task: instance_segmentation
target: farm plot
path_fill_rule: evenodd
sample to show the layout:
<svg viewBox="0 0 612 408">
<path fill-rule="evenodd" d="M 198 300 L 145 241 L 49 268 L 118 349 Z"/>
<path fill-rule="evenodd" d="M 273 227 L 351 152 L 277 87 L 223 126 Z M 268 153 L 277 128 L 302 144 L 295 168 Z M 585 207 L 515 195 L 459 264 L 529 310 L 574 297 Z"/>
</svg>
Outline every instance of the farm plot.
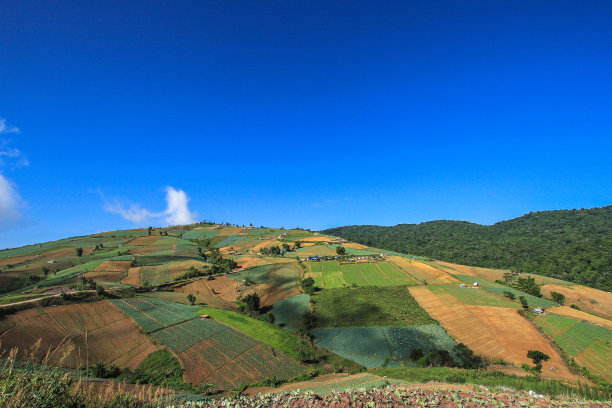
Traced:
<svg viewBox="0 0 612 408">
<path fill-rule="evenodd" d="M 467 275 L 483 279 L 494 282 L 494 281 L 503 279 L 503 275 L 509 271 L 507 270 L 495 269 L 469 266 L 440 261 L 433 261 L 432 264 L 448 269 L 450 273 Z M 533 277 L 538 285 L 555 284 L 570 284 L 570 282 L 544 276 L 526 273 L 521 273 L 520 277 Z"/>
<path fill-rule="evenodd" d="M 391 262 L 413 277 L 420 282 L 425 281 L 430 284 L 447 284 L 458 283 L 458 280 L 448 273 L 440 269 L 431 266 L 419 261 L 398 256 L 391 256 L 389 258 Z"/>
<path fill-rule="evenodd" d="M 211 239 L 215 237 L 219 233 L 218 229 L 197 228 L 183 233 L 183 239 Z"/>
<path fill-rule="evenodd" d="M 225 301 L 216 297 L 208 296 L 200 294 L 194 294 L 196 299 L 195 304 L 200 306 L 207 305 L 218 309 L 236 311 L 238 310 L 237 306 L 231 302 Z M 150 297 L 170 302 L 179 303 L 187 305 L 191 305 L 186 293 L 159 291 L 157 292 L 152 292 L 147 294 L 147 297 Z"/>
<path fill-rule="evenodd" d="M 176 278 L 185 273 L 192 266 L 198 269 L 202 269 L 209 264 L 202 261 L 197 260 L 189 260 L 171 261 L 160 265 L 142 266 L 139 271 L 140 275 L 140 282 L 144 283 L 147 282 L 152 285 L 157 285 L 169 282 L 173 282 Z"/>
<path fill-rule="evenodd" d="M 85 275 L 88 279 L 92 279 L 98 282 L 105 283 L 120 282 L 127 274 L 131 264 L 131 260 L 125 260 L 123 261 L 104 261 L 102 262 Z"/>
<path fill-rule="evenodd" d="M 393 286 L 417 284 L 414 280 L 395 265 L 388 262 L 384 262 L 370 263 L 366 262 L 360 263 L 340 263 L 337 261 L 322 261 L 320 262 L 308 262 L 307 265 L 310 270 L 311 276 L 315 281 L 315 285 L 326 289 L 333 288 L 338 288 L 348 286 Z"/>
<path fill-rule="evenodd" d="M 196 312 L 197 308 L 153 298 L 129 298 L 125 299 L 113 299 L 109 301 L 130 316 L 134 320 L 148 333 L 152 332 L 173 324 L 196 318 L 197 316 Z"/>
<path fill-rule="evenodd" d="M 409 360 L 410 351 L 419 347 L 425 353 L 435 348 L 452 352 L 456 344 L 439 325 L 433 325 L 382 327 L 361 327 L 317 329 L 311 330 L 318 345 L 352 360 L 369 368 L 378 368 L 383 366 L 386 360 L 388 367 L 399 366 L 401 361 Z"/>
<path fill-rule="evenodd" d="M 229 278 L 239 281 L 244 281 L 248 278 L 252 282 L 258 284 L 256 289 L 261 299 L 262 306 L 272 306 L 277 300 L 298 295 L 297 282 L 300 276 L 301 270 L 300 266 L 295 262 L 283 263 L 261 266 L 228 275 Z"/>
<path fill-rule="evenodd" d="M 360 287 L 355 289 L 347 288 L 326 289 L 311 296 L 314 311 L 316 318 L 316 326 L 322 328 L 329 327 L 400 326 L 432 324 L 436 323 L 416 301 L 404 287 Z"/>
<path fill-rule="evenodd" d="M 313 246 L 308 246 L 296 249 L 295 251 L 288 254 L 292 256 L 297 256 L 301 258 L 304 258 L 312 256 L 335 256 L 337 255 L 334 247 L 326 245 L 311 245 Z"/>
<path fill-rule="evenodd" d="M 544 296 L 549 296 L 553 290 L 566 296 L 565 305 L 575 304 L 585 311 L 612 321 L 612 294 L 607 292 L 580 285 L 546 285 L 541 287 L 541 291 Z"/>
<path fill-rule="evenodd" d="M 464 281 L 468 285 L 472 285 L 476 281 L 479 285 L 480 288 L 498 295 L 503 296 L 505 292 L 513 293 L 517 299 L 521 296 L 525 297 L 530 307 L 539 307 L 546 308 L 558 306 L 558 304 L 548 299 L 536 297 L 507 286 L 489 281 L 485 279 L 479 278 L 475 280 L 473 276 L 459 275 L 454 275 L 458 278 Z"/>
<path fill-rule="evenodd" d="M 460 304 L 485 306 L 504 307 L 519 309 L 521 307 L 516 303 L 508 300 L 479 288 L 462 288 L 458 286 L 428 286 L 427 288 L 434 293 L 447 304 Z"/>
<path fill-rule="evenodd" d="M 597 316 L 566 306 L 559 306 L 545 310 L 549 313 L 553 313 L 564 316 L 576 319 L 580 321 L 585 321 L 590 322 L 596 325 L 607 328 L 612 330 L 612 321 L 607 319 L 601 318 Z"/>
<path fill-rule="evenodd" d="M 137 325 L 126 315 L 108 301 L 58 306 L 44 309 L 30 309 L 5 318 L 15 325 L 0 335 L 0 345 L 5 352 L 16 346 L 23 356 L 31 349 L 35 349 L 34 357 L 41 360 L 50 349 L 52 364 L 61 364 L 67 367 L 76 368 L 84 364 L 87 354 L 90 362 L 101 362 L 135 369 L 146 356 L 157 348 L 139 330 Z"/>
<path fill-rule="evenodd" d="M 265 345 L 230 327 L 211 319 L 194 319 L 159 330 L 152 334 L 155 339 L 168 347 L 176 354 L 184 369 L 184 377 L 186 381 L 195 384 L 199 384 L 203 382 L 211 382 L 218 388 L 227 389 L 247 383 L 258 382 L 272 375 L 285 379 L 291 378 L 304 371 L 304 367 L 279 351 Z"/>
<path fill-rule="evenodd" d="M 304 313 L 311 310 L 310 303 L 310 298 L 308 294 L 303 294 L 279 300 L 274 303 L 272 312 L 275 318 L 275 324 L 276 324 L 290 331 L 296 331 L 305 327 L 304 322 Z"/>
<path fill-rule="evenodd" d="M 576 376 L 570 373 L 565 364 L 563 359 L 530 322 L 521 316 L 516 309 L 497 307 L 456 304 L 449 304 L 426 287 L 410 287 L 410 292 L 418 302 L 432 317 L 436 319 L 445 330 L 455 341 L 463 343 L 473 350 L 477 354 L 482 355 L 491 362 L 501 359 L 519 366 L 524 363 L 533 364 L 526 356 L 528 350 L 541 350 L 552 358 L 544 364 L 543 372 L 544 376 L 563 380 L 576 381 Z"/>
<path fill-rule="evenodd" d="M 612 330 L 581 321 L 571 318 L 550 313 L 545 314 L 547 315 L 536 317 L 535 323 L 539 327 L 547 334 L 554 339 L 555 343 L 577 362 L 578 365 L 586 367 L 591 372 L 602 377 L 607 381 L 612 381 L 612 366 L 610 363 L 612 360 Z"/>
<path fill-rule="evenodd" d="M 237 241 L 245 237 L 241 235 L 230 235 L 224 238 L 224 240 L 220 242 L 215 245 L 217 248 L 220 248 L 231 245 L 236 241 Z"/>
</svg>

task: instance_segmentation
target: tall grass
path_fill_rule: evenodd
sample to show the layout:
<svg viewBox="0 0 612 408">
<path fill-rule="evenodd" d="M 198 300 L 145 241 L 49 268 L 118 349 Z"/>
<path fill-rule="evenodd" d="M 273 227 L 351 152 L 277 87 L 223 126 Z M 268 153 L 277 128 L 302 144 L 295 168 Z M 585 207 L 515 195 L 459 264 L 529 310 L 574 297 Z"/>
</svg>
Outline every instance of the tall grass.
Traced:
<svg viewBox="0 0 612 408">
<path fill-rule="evenodd" d="M 137 387 L 115 382 L 98 382 L 81 378 L 75 378 L 70 371 L 60 368 L 46 365 L 53 356 L 53 352 L 47 352 L 41 364 L 36 362 L 33 357 L 36 353 L 36 347 L 26 360 L 17 360 L 17 349 L 12 349 L 8 354 L 4 353 L 0 355 L 0 408 L 26 407 L 31 408 L 129 408 L 160 407 L 160 402 L 166 391 L 161 388 L 149 386 L 141 386 Z"/>
</svg>

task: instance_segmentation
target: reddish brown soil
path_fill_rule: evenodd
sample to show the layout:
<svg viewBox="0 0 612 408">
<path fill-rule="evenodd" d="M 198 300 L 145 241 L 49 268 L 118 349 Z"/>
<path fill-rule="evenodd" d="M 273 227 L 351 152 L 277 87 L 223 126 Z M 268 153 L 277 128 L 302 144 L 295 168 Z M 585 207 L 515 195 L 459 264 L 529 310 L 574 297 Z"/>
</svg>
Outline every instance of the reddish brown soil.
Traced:
<svg viewBox="0 0 612 408">
<path fill-rule="evenodd" d="M 37 360 L 41 360 L 49 349 L 51 352 L 51 363 L 73 368 L 88 363 L 102 362 L 135 369 L 146 356 L 156 348 L 131 319 L 108 301 L 78 304 L 26 310 L 6 317 L 17 325 L 3 333 L 0 337 L 2 350 L 9 350 L 14 347 L 18 348 L 22 356 L 40 342 L 33 355 Z"/>
<path fill-rule="evenodd" d="M 410 287 L 410 292 L 424 309 L 435 319 L 439 321 L 441 325 L 454 340 L 465 344 L 476 353 L 485 357 L 491 362 L 502 359 L 520 367 L 523 363 L 532 364 L 531 360 L 527 358 L 527 351 L 532 350 L 538 350 L 542 351 L 550 356 L 550 360 L 544 364 L 543 375 L 547 377 L 575 382 L 579 379 L 568 370 L 563 359 L 536 328 L 515 309 L 486 306 L 478 306 L 458 304 L 449 304 L 438 297 L 428 289 L 424 287 Z"/>
<path fill-rule="evenodd" d="M 140 277 L 140 267 L 132 267 L 134 268 L 129 268 L 127 277 L 123 278 L 120 283 L 122 283 L 135 286 L 141 286 Z"/>
<path fill-rule="evenodd" d="M 155 235 L 150 235 L 152 236 L 148 236 L 140 237 L 136 238 L 127 242 L 125 245 L 136 246 L 144 246 L 155 245 L 155 242 L 159 240 L 162 237 Z"/>
<path fill-rule="evenodd" d="M 418 261 L 398 256 L 389 256 L 390 261 L 412 276 L 418 281 L 426 280 L 430 284 L 439 284 L 458 283 L 457 279 L 448 273 Z"/>
</svg>

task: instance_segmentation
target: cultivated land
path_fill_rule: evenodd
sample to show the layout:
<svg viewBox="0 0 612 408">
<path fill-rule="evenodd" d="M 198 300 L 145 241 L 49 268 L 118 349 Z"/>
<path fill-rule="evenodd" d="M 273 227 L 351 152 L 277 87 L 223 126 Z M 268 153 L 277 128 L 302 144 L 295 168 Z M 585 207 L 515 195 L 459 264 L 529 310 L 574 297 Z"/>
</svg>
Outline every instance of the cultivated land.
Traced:
<svg viewBox="0 0 612 408">
<path fill-rule="evenodd" d="M 169 353 L 182 372 L 182 380 L 191 385 L 208 385 L 224 392 L 253 383 L 277 384 L 301 375 L 302 382 L 251 388 L 274 392 L 308 388 L 321 395 L 338 388 L 353 388 L 438 379 L 510 386 L 558 393 L 573 389 L 548 379 L 602 386 L 596 381 L 611 381 L 609 337 L 612 326 L 612 296 L 608 293 L 552 278 L 532 275 L 541 286 L 543 297 L 532 296 L 497 282 L 509 271 L 460 265 L 378 249 L 303 230 L 285 230 L 218 225 L 160 229 L 116 231 L 0 251 L 0 341 L 5 352 L 15 345 L 22 356 L 41 339 L 35 357 L 39 362 L 49 348 L 52 352 L 51 363 L 73 368 L 99 362 L 134 371 L 143 370 L 153 352 Z M 511 365 L 491 364 L 487 370 L 462 370 L 443 367 L 420 367 L 411 357 L 412 350 L 449 352 L 454 360 L 456 343 L 463 343 L 490 363 L 503 361 Z M 526 355 L 528 350 L 541 350 L 552 358 L 543 365 L 542 380 L 523 372 L 521 364 L 534 365 Z M 521 309 L 520 301 L 505 297 L 504 292 L 526 297 L 530 308 L 537 306 L 547 309 L 543 317 Z M 255 294 L 260 298 L 260 310 L 247 312 L 244 297 Z M 566 295 L 565 306 L 550 300 L 552 291 Z M 357 368 L 386 370 L 347 376 L 337 372 L 356 372 Z M 590 374 L 569 370 L 568 357 Z M 287 251 L 281 257 L 265 251 L 275 246 Z M 312 276 L 315 288 L 304 288 L 301 283 Z M 336 247 L 344 246 L 347 257 L 337 257 Z M 237 263 L 224 268 L 218 256 Z M 309 256 L 330 257 L 319 261 L 305 260 Z"/>
</svg>

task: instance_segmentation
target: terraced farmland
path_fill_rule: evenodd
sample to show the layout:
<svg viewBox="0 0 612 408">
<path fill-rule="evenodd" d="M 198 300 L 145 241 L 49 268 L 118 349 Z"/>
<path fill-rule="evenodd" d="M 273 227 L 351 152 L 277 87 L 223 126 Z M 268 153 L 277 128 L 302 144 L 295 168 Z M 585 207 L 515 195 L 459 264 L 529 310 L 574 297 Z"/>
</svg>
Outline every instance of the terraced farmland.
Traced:
<svg viewBox="0 0 612 408">
<path fill-rule="evenodd" d="M 388 367 L 400 366 L 400 362 L 408 360 L 411 351 L 417 347 L 426 352 L 436 348 L 451 352 L 456 344 L 439 325 L 423 325 L 419 326 L 369 327 L 331 328 L 311 330 L 317 344 L 335 353 L 352 360 L 369 368 L 378 368 L 383 366 L 386 361 Z"/>
<path fill-rule="evenodd" d="M 184 369 L 184 379 L 193 384 L 208 382 L 221 389 L 230 389 L 241 384 L 257 382 L 273 375 L 278 378 L 287 379 L 294 377 L 304 371 L 304 367 L 283 353 L 253 339 L 217 321 L 210 319 L 197 318 L 163 328 L 154 332 L 150 335 L 160 343 L 168 347 L 176 354 Z"/>
<path fill-rule="evenodd" d="M 564 285 L 555 284 L 551 285 L 546 285 L 541 287 L 541 293 L 548 297 L 553 290 L 564 295 L 566 298 L 565 305 L 570 305 L 575 304 L 585 311 L 612 321 L 612 294 L 607 292 L 580 285 Z"/>
<path fill-rule="evenodd" d="M 388 286 L 411 285 L 418 283 L 414 279 L 405 273 L 394 264 L 387 262 L 383 262 L 371 263 L 367 262 L 361 263 L 341 263 L 337 261 L 322 261 L 320 262 L 310 262 L 306 263 L 314 280 L 316 286 L 328 289 L 355 285 L 360 286 Z"/>
<path fill-rule="evenodd" d="M 391 256 L 389 258 L 392 263 L 396 265 L 419 282 L 425 281 L 429 284 L 449 284 L 458 283 L 458 280 L 448 273 L 438 268 L 436 268 L 420 261 L 399 256 Z"/>
<path fill-rule="evenodd" d="M 196 312 L 197 307 L 188 306 L 153 298 L 129 298 L 127 299 L 115 299 L 109 300 L 133 319 L 148 333 L 161 329 L 169 325 L 196 318 L 198 316 Z"/>
<path fill-rule="evenodd" d="M 586 368 L 591 372 L 602 377 L 607 381 L 612 381 L 612 330 L 589 323 L 580 321 L 572 318 L 551 313 L 547 313 L 546 315 L 537 317 L 535 323 L 548 335 L 553 338 L 556 344 L 570 356 L 573 357 L 577 364 Z"/>
<path fill-rule="evenodd" d="M 305 327 L 304 322 L 304 313 L 311 310 L 310 303 L 310 299 L 309 295 L 303 294 L 279 300 L 274 303 L 272 312 L 275 317 L 275 324 L 279 325 L 290 331 L 297 331 L 297 330 Z"/>
<path fill-rule="evenodd" d="M 206 262 L 198 260 L 182 260 L 178 261 L 172 261 L 164 263 L 160 265 L 141 266 L 139 270 L 139 279 L 142 284 L 146 282 L 152 285 L 157 285 L 174 281 L 174 279 L 185 273 L 192 266 L 198 269 L 202 269 L 208 265 Z"/>
<path fill-rule="evenodd" d="M 5 321 L 11 323 L 10 327 L 0 335 L 0 346 L 5 353 L 16 346 L 23 356 L 38 343 L 39 345 L 34 354 L 37 359 L 42 359 L 48 349 L 52 351 L 51 363 L 60 364 L 67 367 L 76 368 L 86 363 L 86 355 L 90 362 L 101 362 L 135 369 L 146 356 L 157 349 L 141 331 L 131 318 L 108 301 L 59 306 L 42 309 L 30 309 L 6 316 Z"/>
<path fill-rule="evenodd" d="M 486 306 L 466 305 L 458 302 L 454 304 L 447 302 L 445 298 L 439 297 L 427 287 L 410 287 L 410 292 L 418 302 L 445 330 L 455 341 L 463 343 L 473 350 L 477 354 L 482 355 L 491 362 L 501 359 L 519 366 L 524 363 L 529 364 L 533 363 L 526 357 L 529 350 L 538 350 L 542 351 L 550 356 L 550 360 L 544 364 L 543 375 L 547 377 L 572 381 L 576 381 L 576 376 L 569 372 L 562 357 L 551 346 L 537 329 L 526 319 L 519 314 L 517 309 L 511 308 Z"/>
<path fill-rule="evenodd" d="M 228 275 L 230 278 L 241 282 L 248 278 L 252 282 L 257 284 L 257 291 L 261 299 L 261 304 L 265 306 L 272 306 L 277 300 L 298 295 L 297 282 L 300 276 L 301 269 L 295 261 L 260 266 Z"/>
</svg>

